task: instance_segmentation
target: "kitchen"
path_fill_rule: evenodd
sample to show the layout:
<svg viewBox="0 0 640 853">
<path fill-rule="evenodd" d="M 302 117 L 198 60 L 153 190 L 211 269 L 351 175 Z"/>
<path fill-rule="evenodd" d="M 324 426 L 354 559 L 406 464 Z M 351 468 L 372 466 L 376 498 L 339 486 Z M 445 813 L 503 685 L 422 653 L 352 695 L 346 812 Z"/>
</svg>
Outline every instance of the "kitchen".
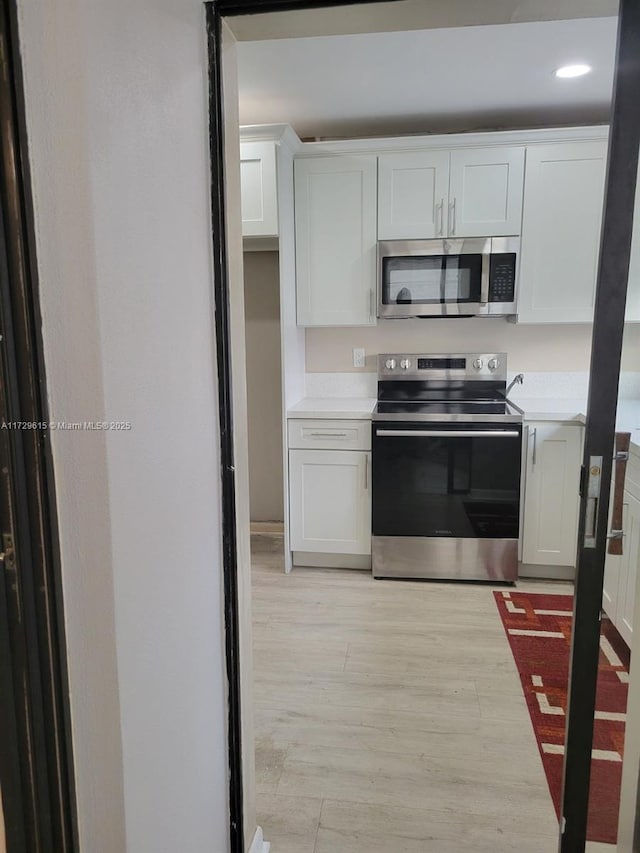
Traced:
<svg viewBox="0 0 640 853">
<path fill-rule="evenodd" d="M 283 439 L 284 565 L 295 581 L 308 567 L 311 591 L 324 590 L 335 608 L 335 591 L 359 584 L 351 607 L 359 611 L 369 594 L 373 608 L 409 608 L 407 586 L 372 581 L 372 520 L 375 563 L 377 497 L 385 494 L 375 433 L 394 428 L 374 414 L 396 383 L 406 409 L 407 383 L 421 388 L 433 409 L 433 392 L 449 382 L 464 399 L 482 383 L 491 388 L 491 403 L 506 395 L 521 412 L 515 429 L 522 465 L 509 464 L 520 530 L 507 535 L 510 571 L 518 570 L 517 590 L 529 588 L 522 579 L 536 579 L 530 589 L 566 593 L 574 573 L 579 504 L 578 494 L 606 154 L 608 104 L 602 104 L 601 114 L 568 128 L 537 116 L 536 128 L 391 136 L 302 143 L 288 125 L 243 128 L 243 201 L 260 213 L 247 215 L 245 238 L 253 249 L 278 248 L 282 391 L 279 431 Z M 384 317 L 384 279 L 379 248 L 385 241 L 496 241 L 516 237 L 517 301 L 506 317 L 460 316 L 432 319 L 389 319 Z M 352 645 L 339 630 L 319 632 L 315 639 L 291 634 L 276 604 L 257 589 L 256 608 L 267 627 L 256 647 L 256 671 L 284 647 L 295 646 L 287 665 L 300 673 L 325 648 L 323 666 L 340 668 L 357 657 L 360 675 L 375 664 L 395 668 L 418 666 L 409 649 L 401 659 L 367 656 L 362 637 Z M 634 244 L 621 389 L 620 430 L 639 433 L 640 293 L 639 248 Z M 630 646 L 636 531 L 622 558 L 611 557 L 605 588 L 605 610 Z M 468 273 L 443 276 L 437 287 L 460 287 L 454 299 L 438 299 L 436 307 L 466 314 L 463 303 L 493 306 L 491 298 L 471 300 L 461 290 L 490 283 L 459 260 L 467 255 L 491 266 L 492 251 L 453 252 L 456 270 Z M 266 764 L 264 795 L 273 811 L 294 788 L 286 773 L 318 761 L 318 756 L 295 757 L 288 748 L 274 747 Z M 408 593 L 418 600 L 454 598 L 473 611 L 483 610 L 492 590 L 481 587 L 437 588 L 427 584 Z M 552 30 L 533 39 L 526 27 L 559 27 L 556 23 L 505 26 L 514 53 L 523 54 L 525 43 L 553 43 Z M 591 25 L 594 44 L 613 46 L 615 20 L 569 22 L 584 40 Z M 272 742 L 290 743 L 273 719 L 273 699 L 258 700 L 258 716 L 279 732 Z M 626 505 L 630 517 L 637 501 L 633 469 L 638 443 L 631 445 Z M 469 479 L 471 470 L 456 453 L 449 480 Z M 482 569 L 495 582 L 500 559 L 492 547 Z M 436 544 L 481 543 L 483 538 L 446 534 Z M 286 597 L 292 586 L 270 574 L 271 590 Z M 272 551 L 257 572 L 273 570 L 282 558 Z M 423 552 L 409 562 L 441 568 L 442 558 L 426 559 Z M 309 781 L 306 805 L 315 809 L 318 791 Z M 451 430 L 451 388 L 446 388 L 448 426 Z M 328 573 L 339 568 L 365 571 L 360 575 Z M 418 420 L 412 428 L 421 432 L 435 421 Z M 394 564 L 397 541 L 382 562 Z M 551 59 L 546 81 L 557 84 Z M 367 577 L 376 589 L 370 593 L 360 586 Z M 314 596 L 307 620 L 321 607 Z M 555 36 L 566 51 L 566 29 Z M 496 459 L 493 448 L 482 469 Z M 481 707 L 487 696 L 475 688 Z M 407 308 L 396 292 L 396 308 Z M 241 108 L 243 54 L 240 50 Z M 474 422 L 466 411 L 462 425 Z M 519 372 L 525 381 L 512 385 Z"/>
</svg>

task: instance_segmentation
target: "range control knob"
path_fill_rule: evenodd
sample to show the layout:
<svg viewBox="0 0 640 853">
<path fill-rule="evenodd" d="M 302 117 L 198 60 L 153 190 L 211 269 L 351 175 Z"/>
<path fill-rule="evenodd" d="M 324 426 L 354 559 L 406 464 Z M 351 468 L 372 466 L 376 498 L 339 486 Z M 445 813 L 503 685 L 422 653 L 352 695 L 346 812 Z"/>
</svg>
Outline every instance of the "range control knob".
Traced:
<svg viewBox="0 0 640 853">
<path fill-rule="evenodd" d="M 412 362 L 408 359 L 402 359 L 400 363 L 400 367 L 405 370 L 410 368 Z"/>
<path fill-rule="evenodd" d="M 491 358 L 488 362 L 488 368 L 493 371 L 497 369 L 499 366 L 499 360 L 496 358 Z"/>
<path fill-rule="evenodd" d="M 482 369 L 484 363 L 483 363 L 482 359 L 478 358 L 473 361 L 473 367 L 478 370 Z"/>
<path fill-rule="evenodd" d="M 396 360 L 392 358 L 386 360 L 385 365 L 386 369 L 390 370 L 394 370 L 396 367 Z"/>
</svg>

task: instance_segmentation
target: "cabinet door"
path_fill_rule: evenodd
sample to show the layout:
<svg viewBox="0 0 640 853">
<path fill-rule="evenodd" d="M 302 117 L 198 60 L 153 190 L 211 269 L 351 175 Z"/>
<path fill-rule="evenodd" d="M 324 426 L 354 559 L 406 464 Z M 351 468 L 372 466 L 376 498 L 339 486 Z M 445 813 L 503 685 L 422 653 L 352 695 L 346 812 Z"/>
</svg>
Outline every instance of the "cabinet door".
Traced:
<svg viewBox="0 0 640 853">
<path fill-rule="evenodd" d="M 634 211 L 633 236 L 632 240 L 628 284 L 627 301 L 625 317 L 626 322 L 640 322 L 640 183 L 636 183 L 636 195 Z M 640 168 L 637 176 L 640 178 Z"/>
<path fill-rule="evenodd" d="M 448 208 L 449 152 L 445 150 L 429 151 L 382 155 L 378 158 L 378 240 L 402 239 L 428 239 L 444 235 Z"/>
<path fill-rule="evenodd" d="M 631 646 L 631 641 L 633 630 L 636 585 L 638 572 L 640 568 L 640 501 L 625 490 L 624 497 L 623 528 L 624 533 L 623 548 L 623 554 L 621 560 L 618 594 L 617 616 L 614 623 L 627 645 Z"/>
<path fill-rule="evenodd" d="M 377 239 L 376 218 L 377 158 L 373 156 L 351 157 L 304 158 L 295 161 L 295 210 L 297 313 L 298 324 L 304 326 L 375 325 L 376 246 Z"/>
<path fill-rule="evenodd" d="M 240 142 L 242 236 L 278 236 L 277 182 L 276 163 L 276 148 L 274 142 Z"/>
<path fill-rule="evenodd" d="M 462 237 L 485 236 L 504 236 L 519 235 L 521 231 L 525 147 L 493 147 L 488 148 L 455 150 L 451 152 L 450 169 L 448 228 L 449 236 Z"/>
<path fill-rule="evenodd" d="M 530 423 L 527 453 L 527 475 L 525 495 L 523 534 L 523 562 L 528 564 L 574 566 L 576 558 L 579 505 L 579 483 L 581 462 L 582 428 L 550 423 Z"/>
<path fill-rule="evenodd" d="M 362 451 L 302 450 L 290 450 L 290 511 L 291 549 L 297 551 L 348 554 L 370 554 L 371 526 L 370 454 Z"/>
<path fill-rule="evenodd" d="M 607 142 L 603 139 L 589 142 L 542 145 L 528 148 L 524 190 L 524 205 L 520 260 L 518 307 L 518 322 L 539 323 L 592 322 L 593 315 L 604 189 Z"/>
<path fill-rule="evenodd" d="M 620 573 L 622 559 L 621 555 L 606 553 L 605 563 L 603 589 L 602 608 L 614 624 L 617 625 L 617 615 L 619 595 Z M 613 506 L 614 485 L 614 481 L 612 481 L 610 492 L 610 496 L 608 526 L 608 531 L 612 527 L 611 522 Z"/>
</svg>

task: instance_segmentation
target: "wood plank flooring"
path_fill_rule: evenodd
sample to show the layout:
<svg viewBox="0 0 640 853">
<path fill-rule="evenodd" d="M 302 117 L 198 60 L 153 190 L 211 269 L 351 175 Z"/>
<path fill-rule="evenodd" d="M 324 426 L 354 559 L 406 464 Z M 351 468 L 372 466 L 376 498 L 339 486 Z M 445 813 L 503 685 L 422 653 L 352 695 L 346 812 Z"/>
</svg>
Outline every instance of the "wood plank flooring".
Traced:
<svg viewBox="0 0 640 853">
<path fill-rule="evenodd" d="M 557 823 L 518 675 L 489 586 L 387 581 L 374 581 L 367 572 L 299 568 L 284 575 L 281 536 L 253 536 L 253 590 L 256 754 L 259 822 L 274 853 L 437 853 L 553 853 L 557 848 Z M 557 592 L 570 592 L 570 585 L 529 581 L 521 588 Z"/>
</svg>

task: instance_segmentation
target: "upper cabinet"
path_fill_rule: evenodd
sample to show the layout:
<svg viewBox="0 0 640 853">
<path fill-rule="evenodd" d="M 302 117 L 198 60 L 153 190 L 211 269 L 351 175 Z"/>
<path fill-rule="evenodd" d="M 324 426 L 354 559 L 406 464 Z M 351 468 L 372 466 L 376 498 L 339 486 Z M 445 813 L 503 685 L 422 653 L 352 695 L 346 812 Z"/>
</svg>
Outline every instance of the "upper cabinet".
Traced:
<svg viewBox="0 0 640 853">
<path fill-rule="evenodd" d="M 445 235 L 449 190 L 449 150 L 428 150 L 408 153 L 382 155 L 378 159 L 378 238 L 382 240 L 403 239 L 429 239 Z"/>
<path fill-rule="evenodd" d="M 520 234 L 525 153 L 525 147 L 493 146 L 495 147 L 446 150 L 431 150 L 379 156 L 378 238 L 382 240 L 397 239 L 426 239 L 437 237 L 507 236 Z"/>
<path fill-rule="evenodd" d="M 297 304 L 298 325 L 306 326 L 350 326 L 375 324 L 377 158 L 373 156 L 332 156 L 297 159 L 294 168 Z"/>
<path fill-rule="evenodd" d="M 591 322 L 593 318 L 606 166 L 607 144 L 606 139 L 592 141 L 545 144 L 530 147 L 527 151 L 520 261 L 518 307 L 518 321 L 533 323 L 564 323 Z"/>
<path fill-rule="evenodd" d="M 243 237 L 278 237 L 277 177 L 276 160 L 276 143 L 272 141 L 241 141 L 240 150 L 242 230 Z"/>
<path fill-rule="evenodd" d="M 478 136 L 470 137 L 468 148 L 462 135 L 425 142 L 428 147 L 396 152 L 363 148 L 362 142 L 342 145 L 341 150 L 295 159 L 295 203 L 297 322 L 303 326 L 344 326 L 373 325 L 376 321 L 377 241 L 512 236 L 521 236 L 517 264 L 517 322 L 533 324 L 593 322 L 607 159 L 607 131 L 605 127 L 558 131 L 530 131 L 485 135 L 480 146 Z M 637 195 L 626 313 L 627 322 L 640 322 L 640 190 Z M 257 222 L 267 206 L 264 193 L 251 188 L 268 170 L 243 155 L 243 212 L 252 210 L 252 222 Z M 245 191 L 245 174 L 254 176 L 253 184 L 248 180 Z"/>
<path fill-rule="evenodd" d="M 521 229 L 525 151 L 524 147 L 505 147 L 498 146 L 489 148 L 452 150 L 449 187 L 448 235 L 458 237 L 510 236 L 521 234 Z"/>
</svg>

